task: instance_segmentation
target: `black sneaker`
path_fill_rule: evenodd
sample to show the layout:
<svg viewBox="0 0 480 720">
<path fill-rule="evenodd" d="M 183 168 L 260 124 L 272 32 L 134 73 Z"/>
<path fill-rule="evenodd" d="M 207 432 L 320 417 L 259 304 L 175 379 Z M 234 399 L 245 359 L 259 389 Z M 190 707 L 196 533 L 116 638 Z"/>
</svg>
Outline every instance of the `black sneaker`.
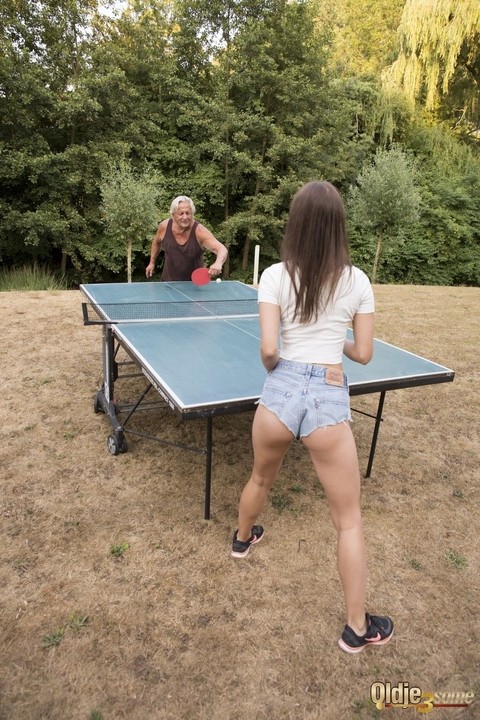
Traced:
<svg viewBox="0 0 480 720">
<path fill-rule="evenodd" d="M 350 626 L 346 625 L 338 642 L 341 649 L 348 653 L 360 653 L 365 647 L 383 645 L 389 642 L 393 634 L 393 623 L 390 617 L 369 615 L 367 612 L 366 616 L 367 624 L 367 632 L 362 636 L 358 636 Z"/>
<path fill-rule="evenodd" d="M 264 537 L 264 530 L 262 526 L 258 525 L 253 525 L 251 532 L 251 536 L 249 540 L 245 541 L 241 541 L 237 539 L 237 534 L 238 530 L 235 531 L 233 538 L 231 557 L 242 558 L 247 556 L 251 546 L 259 542 Z"/>
</svg>

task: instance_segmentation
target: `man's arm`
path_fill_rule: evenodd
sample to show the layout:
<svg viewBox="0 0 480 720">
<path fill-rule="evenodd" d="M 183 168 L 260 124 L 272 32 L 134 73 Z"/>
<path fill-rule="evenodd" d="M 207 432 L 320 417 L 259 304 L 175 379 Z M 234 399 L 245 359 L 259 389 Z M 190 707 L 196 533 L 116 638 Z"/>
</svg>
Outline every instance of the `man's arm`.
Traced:
<svg viewBox="0 0 480 720">
<path fill-rule="evenodd" d="M 214 237 L 214 236 L 206 227 L 199 223 L 196 229 L 196 237 L 202 248 L 208 249 L 216 255 L 216 260 L 209 268 L 209 275 L 214 276 L 219 275 L 228 256 L 228 249 Z"/>
<path fill-rule="evenodd" d="M 152 242 L 150 254 L 150 261 L 146 269 L 146 277 L 151 278 L 155 270 L 155 262 L 158 255 L 160 251 L 162 242 L 164 237 L 166 228 L 167 220 L 164 220 L 159 224 L 155 235 Z"/>
</svg>

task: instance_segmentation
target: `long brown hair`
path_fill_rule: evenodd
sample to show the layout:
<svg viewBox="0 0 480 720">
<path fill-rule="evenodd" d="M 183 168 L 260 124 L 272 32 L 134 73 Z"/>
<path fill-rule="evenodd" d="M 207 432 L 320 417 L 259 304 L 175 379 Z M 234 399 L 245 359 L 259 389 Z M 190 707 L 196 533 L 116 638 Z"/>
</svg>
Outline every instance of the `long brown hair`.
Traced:
<svg viewBox="0 0 480 720">
<path fill-rule="evenodd" d="M 285 265 L 293 284 L 296 298 L 295 317 L 299 317 L 302 324 L 317 318 L 318 314 L 332 298 L 341 275 L 345 267 L 351 267 L 345 224 L 345 208 L 340 194 L 331 183 L 324 181 L 312 181 L 301 187 L 293 197 L 281 249 L 281 258 Z"/>
</svg>

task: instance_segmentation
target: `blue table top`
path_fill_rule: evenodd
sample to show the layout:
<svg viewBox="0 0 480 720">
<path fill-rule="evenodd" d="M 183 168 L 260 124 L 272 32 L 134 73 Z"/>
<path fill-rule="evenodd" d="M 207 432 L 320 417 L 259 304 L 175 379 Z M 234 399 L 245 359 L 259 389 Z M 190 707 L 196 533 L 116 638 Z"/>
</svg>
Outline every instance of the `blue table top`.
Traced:
<svg viewBox="0 0 480 720">
<path fill-rule="evenodd" d="M 113 333 L 138 362 L 149 379 L 182 411 L 199 407 L 212 408 L 238 403 L 254 402 L 260 396 L 266 374 L 260 359 L 259 340 L 260 336 L 258 316 L 253 316 L 250 311 L 248 316 L 175 318 L 155 321 L 121 322 L 112 326 Z M 454 373 L 447 368 L 415 354 L 376 339 L 373 360 L 364 366 L 344 358 L 344 369 L 348 376 L 351 395 L 453 380 Z M 258 298 L 256 289 L 238 282 L 225 281 L 198 287 L 190 282 L 162 283 L 158 282 L 99 284 L 82 285 L 81 290 L 89 302 L 100 305 L 139 303 L 180 303 L 192 301 L 205 304 Z"/>
</svg>

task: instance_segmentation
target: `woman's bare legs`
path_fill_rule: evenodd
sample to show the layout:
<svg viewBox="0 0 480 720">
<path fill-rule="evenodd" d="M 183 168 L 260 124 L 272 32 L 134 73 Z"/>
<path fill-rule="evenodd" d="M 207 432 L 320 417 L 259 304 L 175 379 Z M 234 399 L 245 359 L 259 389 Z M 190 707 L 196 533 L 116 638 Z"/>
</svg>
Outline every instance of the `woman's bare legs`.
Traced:
<svg viewBox="0 0 480 720">
<path fill-rule="evenodd" d="M 242 492 L 239 505 L 238 527 L 237 538 L 242 541 L 248 540 L 251 535 L 251 529 L 263 509 L 270 490 L 277 476 L 286 452 L 293 438 L 292 434 L 275 414 L 262 405 L 258 405 L 253 422 L 252 433 L 254 464 L 252 473 Z"/>
<path fill-rule="evenodd" d="M 356 447 L 350 425 L 346 422 L 316 430 L 303 440 L 309 452 L 317 474 L 326 494 L 332 520 L 337 532 L 337 565 L 344 592 L 347 619 L 347 623 L 359 635 L 366 633 L 365 603 L 366 581 L 366 556 L 360 505 L 360 477 Z"/>
<path fill-rule="evenodd" d="M 337 565 L 344 592 L 347 618 L 347 623 L 359 636 L 366 632 L 365 607 L 366 575 L 366 558 L 360 504 L 360 476 L 355 442 L 348 422 L 316 430 L 303 440 L 310 454 L 316 472 L 325 490 L 333 523 L 337 532 Z M 293 438 L 292 434 L 273 412 L 261 405 L 257 409 L 253 424 L 252 435 L 254 455 L 254 465 L 251 476 L 244 488 L 240 499 L 237 538 L 244 541 L 250 538 L 252 526 L 263 509 L 270 490 L 276 479 L 284 457 Z"/>
</svg>

